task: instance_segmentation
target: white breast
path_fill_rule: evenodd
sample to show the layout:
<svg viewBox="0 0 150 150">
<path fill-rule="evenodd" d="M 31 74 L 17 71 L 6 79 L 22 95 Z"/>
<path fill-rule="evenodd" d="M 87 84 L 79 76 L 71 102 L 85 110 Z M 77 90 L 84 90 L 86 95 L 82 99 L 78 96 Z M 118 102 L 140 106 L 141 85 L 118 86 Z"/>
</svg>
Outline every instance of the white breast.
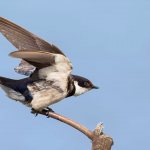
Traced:
<svg viewBox="0 0 150 150">
<path fill-rule="evenodd" d="M 31 102 L 32 108 L 34 108 L 36 110 L 42 110 L 44 108 L 48 107 L 48 106 L 58 102 L 63 99 L 65 98 L 67 93 L 62 91 L 63 92 L 61 92 L 56 89 L 52 88 L 47 88 L 49 89 L 44 89 L 39 91 L 35 93 L 34 92 L 33 99 Z"/>
<path fill-rule="evenodd" d="M 28 85 L 28 88 L 31 93 L 33 97 L 32 101 L 31 102 L 31 106 L 36 110 L 42 110 L 44 108 L 48 107 L 48 106 L 58 102 L 59 101 L 65 98 L 67 94 L 67 89 L 63 87 L 62 89 L 60 85 L 59 86 L 59 81 L 44 81 L 46 80 L 42 81 L 36 82 L 35 83 Z M 66 88 L 66 85 L 65 86 Z"/>
</svg>

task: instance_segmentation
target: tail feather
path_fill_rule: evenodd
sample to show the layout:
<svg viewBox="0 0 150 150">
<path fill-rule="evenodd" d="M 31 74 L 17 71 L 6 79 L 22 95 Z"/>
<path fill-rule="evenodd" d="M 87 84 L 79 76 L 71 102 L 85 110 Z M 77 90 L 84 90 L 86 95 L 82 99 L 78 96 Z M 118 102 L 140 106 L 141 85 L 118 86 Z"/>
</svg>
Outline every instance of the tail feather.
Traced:
<svg viewBox="0 0 150 150">
<path fill-rule="evenodd" d="M 15 82 L 15 80 L 3 77 L 0 76 L 0 84 L 8 87 L 11 87 L 11 84 Z"/>
<path fill-rule="evenodd" d="M 20 80 L 16 80 L 3 77 L 0 77 L 0 87 L 4 90 L 8 97 L 11 97 L 9 98 L 14 99 L 23 103 L 25 103 L 25 99 L 26 101 L 30 101 L 32 100 L 32 96 L 31 96 L 30 92 L 29 92 L 27 87 L 28 83 L 30 83 L 33 81 L 29 78 L 22 79 Z"/>
</svg>

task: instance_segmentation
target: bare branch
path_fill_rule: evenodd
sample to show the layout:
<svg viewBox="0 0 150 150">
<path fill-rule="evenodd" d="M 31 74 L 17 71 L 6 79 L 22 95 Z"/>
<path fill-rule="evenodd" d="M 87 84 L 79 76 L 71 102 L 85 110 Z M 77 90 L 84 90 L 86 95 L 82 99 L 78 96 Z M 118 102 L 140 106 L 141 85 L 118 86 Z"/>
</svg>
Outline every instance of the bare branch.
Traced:
<svg viewBox="0 0 150 150">
<path fill-rule="evenodd" d="M 47 114 L 47 111 L 43 110 L 42 112 L 37 112 L 39 113 L 46 116 L 56 119 L 64 123 L 69 125 L 78 130 L 84 134 L 90 139 L 92 140 L 93 138 L 93 132 L 89 130 L 89 129 L 78 123 L 68 118 L 54 112 L 50 112 L 50 110 Z"/>
<path fill-rule="evenodd" d="M 98 124 L 93 132 L 89 130 L 89 129 L 78 123 L 68 118 L 54 112 L 49 111 L 45 110 L 44 110 L 40 112 L 36 112 L 43 115 L 44 115 L 48 117 L 53 118 L 71 126 L 84 134 L 91 140 L 92 140 L 92 150 L 111 150 L 111 148 L 113 144 L 113 139 L 105 134 L 104 134 L 102 130 L 103 130 L 103 124 Z"/>
<path fill-rule="evenodd" d="M 93 134 L 92 149 L 93 150 L 111 150 L 111 148 L 113 144 L 113 139 L 109 136 L 107 136 L 107 135 L 103 133 L 103 128 L 104 128 L 103 124 L 98 124 L 93 132 L 94 136 Z"/>
</svg>

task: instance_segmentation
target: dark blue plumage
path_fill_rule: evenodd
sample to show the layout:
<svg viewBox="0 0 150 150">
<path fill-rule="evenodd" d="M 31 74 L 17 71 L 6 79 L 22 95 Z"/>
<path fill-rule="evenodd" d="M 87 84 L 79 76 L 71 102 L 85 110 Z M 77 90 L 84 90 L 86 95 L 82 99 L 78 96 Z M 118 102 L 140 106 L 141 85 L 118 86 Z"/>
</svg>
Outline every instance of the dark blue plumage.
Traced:
<svg viewBox="0 0 150 150">
<path fill-rule="evenodd" d="M 12 89 L 17 92 L 21 93 L 25 98 L 25 100 L 30 101 L 32 100 L 32 96 L 29 91 L 27 87 L 27 85 L 33 83 L 33 80 L 31 78 L 27 78 L 18 80 L 15 80 L 3 77 L 0 77 L 0 84 L 1 84 L 7 87 Z"/>
</svg>

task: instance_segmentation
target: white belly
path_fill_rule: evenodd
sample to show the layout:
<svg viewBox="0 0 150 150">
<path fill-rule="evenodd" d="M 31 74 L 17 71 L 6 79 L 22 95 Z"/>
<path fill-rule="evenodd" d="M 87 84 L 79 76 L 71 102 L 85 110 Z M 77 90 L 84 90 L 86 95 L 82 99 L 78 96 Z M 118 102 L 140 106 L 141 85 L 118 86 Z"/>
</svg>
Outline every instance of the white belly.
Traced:
<svg viewBox="0 0 150 150">
<path fill-rule="evenodd" d="M 30 91 L 33 98 L 31 102 L 31 107 L 35 109 L 36 110 L 42 110 L 42 109 L 47 107 L 52 104 L 56 103 L 65 98 L 67 94 L 67 90 L 66 85 L 63 89 L 58 86 L 57 87 L 55 82 L 55 85 L 51 83 L 51 81 L 47 82 L 49 81 L 40 81 L 42 82 L 35 83 L 28 86 L 29 91 Z"/>
<path fill-rule="evenodd" d="M 12 89 L 2 85 L 0 85 L 0 87 L 4 90 L 8 97 L 12 99 L 20 102 L 26 105 L 35 109 L 36 110 L 42 110 L 42 109 L 47 107 L 52 104 L 56 103 L 65 98 L 67 94 L 67 82 L 65 82 L 63 81 L 65 80 L 59 81 L 55 82 L 55 83 L 51 81 L 45 81 L 45 80 L 43 81 L 35 82 L 27 86 L 27 87 L 31 94 L 33 98 L 31 102 L 32 103 L 27 103 L 24 96 L 20 93 L 13 90 Z M 62 83 L 61 83 L 62 81 L 64 82 Z"/>
<path fill-rule="evenodd" d="M 33 99 L 31 102 L 32 109 L 33 108 L 36 110 L 42 110 L 44 108 L 48 107 L 48 106 L 58 102 L 66 97 L 66 93 L 59 93 L 57 90 L 53 89 L 48 89 L 50 90 L 45 90 L 37 92 L 34 94 Z"/>
</svg>

